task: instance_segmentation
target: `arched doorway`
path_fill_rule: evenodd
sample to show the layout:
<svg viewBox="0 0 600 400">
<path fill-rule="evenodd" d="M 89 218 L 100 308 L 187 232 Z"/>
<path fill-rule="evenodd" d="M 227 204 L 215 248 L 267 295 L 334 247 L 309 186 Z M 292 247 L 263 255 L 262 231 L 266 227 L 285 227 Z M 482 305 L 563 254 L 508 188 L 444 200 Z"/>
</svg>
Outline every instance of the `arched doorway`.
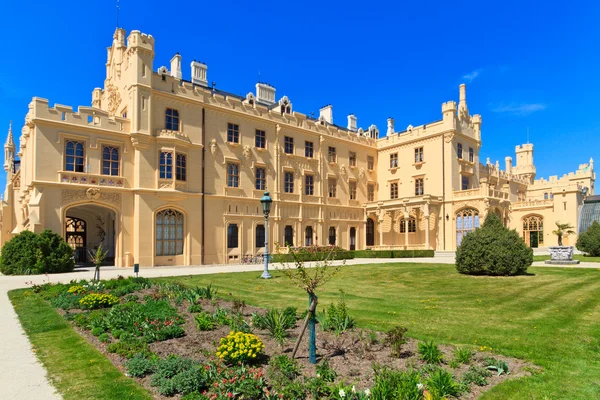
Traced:
<svg viewBox="0 0 600 400">
<path fill-rule="evenodd" d="M 350 230 L 350 250 L 355 250 L 356 248 L 356 229 L 355 227 L 351 227 Z"/>
<path fill-rule="evenodd" d="M 103 250 L 107 252 L 103 265 L 115 265 L 115 259 L 117 255 L 117 216 L 116 212 L 109 208 L 98 204 L 83 204 L 70 207 L 65 211 L 64 218 L 64 236 L 66 241 L 74 250 L 75 263 L 82 265 L 90 262 L 88 253 L 93 252 L 101 245 Z"/>
<path fill-rule="evenodd" d="M 460 246 L 463 238 L 469 233 L 480 227 L 480 219 L 477 210 L 471 208 L 467 208 L 460 211 L 456 214 L 456 246 Z"/>
<path fill-rule="evenodd" d="M 374 246 L 375 238 L 375 230 L 374 223 L 373 219 L 369 218 L 367 219 L 366 228 L 366 246 Z"/>
<path fill-rule="evenodd" d="M 523 218 L 523 238 L 529 247 L 536 248 L 544 245 L 543 236 L 543 217 L 536 215 L 531 215 Z"/>
</svg>

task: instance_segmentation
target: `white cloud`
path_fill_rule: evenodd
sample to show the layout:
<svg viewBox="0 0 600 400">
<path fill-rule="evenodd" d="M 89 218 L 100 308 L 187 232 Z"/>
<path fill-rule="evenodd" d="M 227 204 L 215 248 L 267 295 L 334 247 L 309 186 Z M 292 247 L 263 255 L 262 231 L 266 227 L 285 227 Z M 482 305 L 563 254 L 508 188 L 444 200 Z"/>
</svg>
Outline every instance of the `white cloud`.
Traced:
<svg viewBox="0 0 600 400">
<path fill-rule="evenodd" d="M 462 79 L 466 81 L 467 83 L 471 83 L 474 79 L 478 77 L 482 71 L 482 69 L 477 69 L 475 70 L 462 76 Z"/>
<path fill-rule="evenodd" d="M 524 103 L 518 104 L 512 103 L 508 105 L 501 105 L 495 106 L 490 108 L 492 112 L 501 113 L 507 113 L 522 116 L 526 116 L 533 113 L 537 111 L 541 111 L 546 109 L 546 105 L 541 103 Z"/>
</svg>

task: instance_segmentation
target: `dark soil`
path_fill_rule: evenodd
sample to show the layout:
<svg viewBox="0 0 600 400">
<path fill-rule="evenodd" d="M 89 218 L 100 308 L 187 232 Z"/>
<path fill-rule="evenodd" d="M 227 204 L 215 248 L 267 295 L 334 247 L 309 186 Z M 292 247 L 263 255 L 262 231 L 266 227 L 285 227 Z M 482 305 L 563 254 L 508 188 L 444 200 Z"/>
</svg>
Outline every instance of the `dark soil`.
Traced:
<svg viewBox="0 0 600 400">
<path fill-rule="evenodd" d="M 426 364 L 420 359 L 417 349 L 418 341 L 410 338 L 404 346 L 401 358 L 392 357 L 390 347 L 385 344 L 385 335 L 378 332 L 374 333 L 377 337 L 376 342 L 371 342 L 370 330 L 353 329 L 337 336 L 332 332 L 322 331 L 317 325 L 317 362 L 327 359 L 338 376 L 337 380 L 356 385 L 357 391 L 373 386 L 373 365 L 388 366 L 396 369 L 421 368 Z M 160 342 L 150 343 L 150 349 L 161 357 L 174 354 L 200 361 L 214 360 L 217 347 L 220 339 L 228 335 L 231 330 L 226 325 L 212 331 L 198 331 L 193 314 L 187 311 L 189 304 L 185 300 L 182 305 L 177 306 L 179 314 L 185 318 L 185 336 Z M 458 380 L 471 365 L 485 366 L 484 361 L 488 356 L 503 360 L 508 364 L 510 373 L 498 376 L 496 372 L 488 379 L 488 385 L 482 387 L 471 384 L 470 393 L 463 394 L 459 399 L 464 400 L 477 399 L 483 392 L 504 381 L 530 375 L 537 367 L 518 359 L 500 356 L 487 352 L 476 352 L 470 364 L 452 368 L 448 364 L 453 358 L 454 346 L 440 345 L 440 349 L 444 354 L 443 367 L 452 372 Z M 267 361 L 269 357 L 283 353 L 291 356 L 296 339 L 299 335 L 303 321 L 298 320 L 295 328 L 288 331 L 289 336 L 282 345 L 273 339 L 267 331 L 253 331 L 263 342 Z M 125 373 L 124 365 L 127 359 L 106 351 L 106 344 L 102 343 L 88 331 L 74 327 L 78 332 L 110 359 L 115 366 Z M 307 347 L 307 333 L 305 333 L 296 358 L 302 366 L 304 376 L 315 376 L 315 366 L 308 362 Z M 217 308 L 231 310 L 234 303 L 224 300 L 202 300 L 203 311 L 212 312 Z M 155 399 L 176 399 L 180 396 L 168 397 L 161 396 L 155 387 L 150 386 L 150 377 L 137 380 L 153 393 Z M 264 313 L 264 309 L 247 306 L 241 311 L 248 322 L 253 313 Z M 141 298 L 150 293 L 155 289 L 147 289 L 136 293 Z"/>
</svg>

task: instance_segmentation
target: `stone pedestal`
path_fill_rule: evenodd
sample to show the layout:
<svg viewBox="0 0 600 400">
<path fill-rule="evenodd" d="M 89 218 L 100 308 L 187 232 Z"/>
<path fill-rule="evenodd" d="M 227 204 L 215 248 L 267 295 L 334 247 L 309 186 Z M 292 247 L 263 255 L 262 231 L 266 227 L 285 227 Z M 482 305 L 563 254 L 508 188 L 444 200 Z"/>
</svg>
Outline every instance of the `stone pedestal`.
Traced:
<svg viewBox="0 0 600 400">
<path fill-rule="evenodd" d="M 580 264 L 579 260 L 573 260 L 574 246 L 550 246 L 549 249 L 551 256 L 551 260 L 546 260 L 545 262 L 546 264 L 565 265 Z"/>
</svg>

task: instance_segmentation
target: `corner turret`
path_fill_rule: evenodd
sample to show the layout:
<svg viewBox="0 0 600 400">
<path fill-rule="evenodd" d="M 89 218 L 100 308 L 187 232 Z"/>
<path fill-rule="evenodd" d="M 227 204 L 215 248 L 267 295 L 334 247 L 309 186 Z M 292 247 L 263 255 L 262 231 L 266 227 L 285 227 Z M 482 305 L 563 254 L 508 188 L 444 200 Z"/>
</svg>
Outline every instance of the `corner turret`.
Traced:
<svg viewBox="0 0 600 400">
<path fill-rule="evenodd" d="M 12 122 L 10 120 L 8 133 L 6 142 L 4 146 L 5 152 L 5 156 L 4 169 L 8 174 L 11 170 L 14 162 L 14 158 L 15 146 L 12 131 Z"/>
</svg>

